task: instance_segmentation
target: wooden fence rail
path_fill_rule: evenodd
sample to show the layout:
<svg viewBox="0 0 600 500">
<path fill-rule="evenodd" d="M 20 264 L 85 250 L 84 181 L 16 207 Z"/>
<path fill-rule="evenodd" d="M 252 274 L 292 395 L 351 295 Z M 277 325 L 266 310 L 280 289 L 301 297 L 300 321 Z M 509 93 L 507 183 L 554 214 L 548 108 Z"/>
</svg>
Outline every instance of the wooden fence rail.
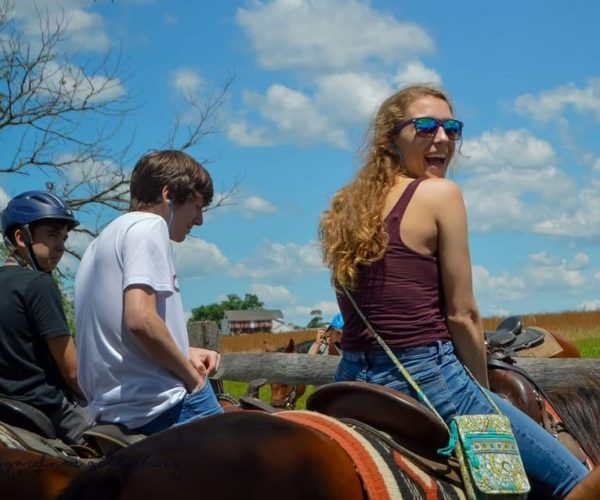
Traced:
<svg viewBox="0 0 600 500">
<path fill-rule="evenodd" d="M 222 355 L 221 366 L 215 377 L 216 379 L 248 382 L 258 378 L 264 377 L 273 383 L 300 384 L 312 384 L 319 385 L 332 382 L 334 373 L 340 358 L 336 356 L 318 356 L 303 354 L 271 353 L 226 353 Z M 600 377 L 600 359 L 576 358 L 519 358 L 516 365 L 527 371 L 534 380 L 545 390 L 550 390 L 566 386 L 575 387 L 587 376 Z"/>
<path fill-rule="evenodd" d="M 305 354 L 270 353 L 224 353 L 222 357 L 220 368 L 213 378 L 218 381 L 229 380 L 247 382 L 264 377 L 273 383 L 322 385 L 331 382 L 340 358 L 336 356 L 313 356 Z M 582 358 L 517 358 L 517 365 L 525 370 L 545 391 L 567 386 L 576 387 L 587 376 L 598 378 L 600 374 L 600 359 Z M 211 321 L 188 323 L 190 345 L 220 350 L 220 332 L 216 324 Z"/>
</svg>

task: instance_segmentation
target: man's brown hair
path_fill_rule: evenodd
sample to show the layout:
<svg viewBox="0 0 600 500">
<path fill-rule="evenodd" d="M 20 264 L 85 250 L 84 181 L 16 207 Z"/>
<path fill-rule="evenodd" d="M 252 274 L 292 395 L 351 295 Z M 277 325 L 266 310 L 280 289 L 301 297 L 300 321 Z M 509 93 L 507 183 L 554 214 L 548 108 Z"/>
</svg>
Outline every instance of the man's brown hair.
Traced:
<svg viewBox="0 0 600 500">
<path fill-rule="evenodd" d="M 130 188 L 130 211 L 138 210 L 161 203 L 162 197 L 162 190 L 164 186 L 168 186 L 173 201 L 179 204 L 183 203 L 198 195 L 202 195 L 205 206 L 209 205 L 212 200 L 214 192 L 211 176 L 202 165 L 185 152 L 176 150 L 163 150 L 149 153 L 145 155 L 136 163 L 131 177 Z"/>
</svg>

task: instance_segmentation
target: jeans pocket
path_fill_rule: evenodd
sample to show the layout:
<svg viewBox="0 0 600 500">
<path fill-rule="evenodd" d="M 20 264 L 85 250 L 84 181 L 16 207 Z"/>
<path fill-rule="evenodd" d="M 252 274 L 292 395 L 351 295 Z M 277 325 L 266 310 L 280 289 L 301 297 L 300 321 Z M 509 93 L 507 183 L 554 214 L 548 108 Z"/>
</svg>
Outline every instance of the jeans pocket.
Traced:
<svg viewBox="0 0 600 500">
<path fill-rule="evenodd" d="M 365 380 L 364 369 L 360 362 L 351 362 L 342 358 L 334 374 L 334 381 L 338 382 L 343 381 Z"/>
</svg>

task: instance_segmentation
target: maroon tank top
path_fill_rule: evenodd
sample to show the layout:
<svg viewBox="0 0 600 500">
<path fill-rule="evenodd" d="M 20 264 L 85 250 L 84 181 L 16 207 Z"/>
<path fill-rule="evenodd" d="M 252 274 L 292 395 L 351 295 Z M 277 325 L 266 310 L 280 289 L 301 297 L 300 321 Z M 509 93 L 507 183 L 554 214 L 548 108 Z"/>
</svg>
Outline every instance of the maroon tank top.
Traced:
<svg viewBox="0 0 600 500">
<path fill-rule="evenodd" d="M 359 270 L 358 286 L 351 293 L 354 299 L 375 330 L 390 347 L 415 347 L 450 338 L 445 319 L 445 308 L 437 255 L 423 255 L 409 248 L 402 242 L 400 235 L 400 222 L 411 199 L 422 179 L 416 179 L 409 184 L 390 213 L 384 220 L 389 238 L 388 246 L 382 258 L 370 265 L 360 265 Z M 366 351 L 378 345 L 362 321 L 349 300 L 341 292 L 337 298 L 345 323 L 342 339 L 342 349 L 349 351 Z"/>
</svg>

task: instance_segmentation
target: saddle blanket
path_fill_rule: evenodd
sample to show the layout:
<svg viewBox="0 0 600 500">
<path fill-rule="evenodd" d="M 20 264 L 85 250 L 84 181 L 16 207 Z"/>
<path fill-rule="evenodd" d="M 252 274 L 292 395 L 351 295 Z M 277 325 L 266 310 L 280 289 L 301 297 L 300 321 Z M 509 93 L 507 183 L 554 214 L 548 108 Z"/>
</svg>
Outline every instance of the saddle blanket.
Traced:
<svg viewBox="0 0 600 500">
<path fill-rule="evenodd" d="M 386 444 L 384 440 L 377 439 L 375 435 L 359 428 L 355 428 L 337 419 L 312 411 L 281 411 L 274 415 L 300 424 L 322 433 L 334 441 L 346 451 L 353 461 L 369 498 L 375 500 L 417 499 L 430 500 L 460 500 L 466 498 L 464 492 L 454 485 L 440 481 L 426 473 L 411 461 Z"/>
</svg>

